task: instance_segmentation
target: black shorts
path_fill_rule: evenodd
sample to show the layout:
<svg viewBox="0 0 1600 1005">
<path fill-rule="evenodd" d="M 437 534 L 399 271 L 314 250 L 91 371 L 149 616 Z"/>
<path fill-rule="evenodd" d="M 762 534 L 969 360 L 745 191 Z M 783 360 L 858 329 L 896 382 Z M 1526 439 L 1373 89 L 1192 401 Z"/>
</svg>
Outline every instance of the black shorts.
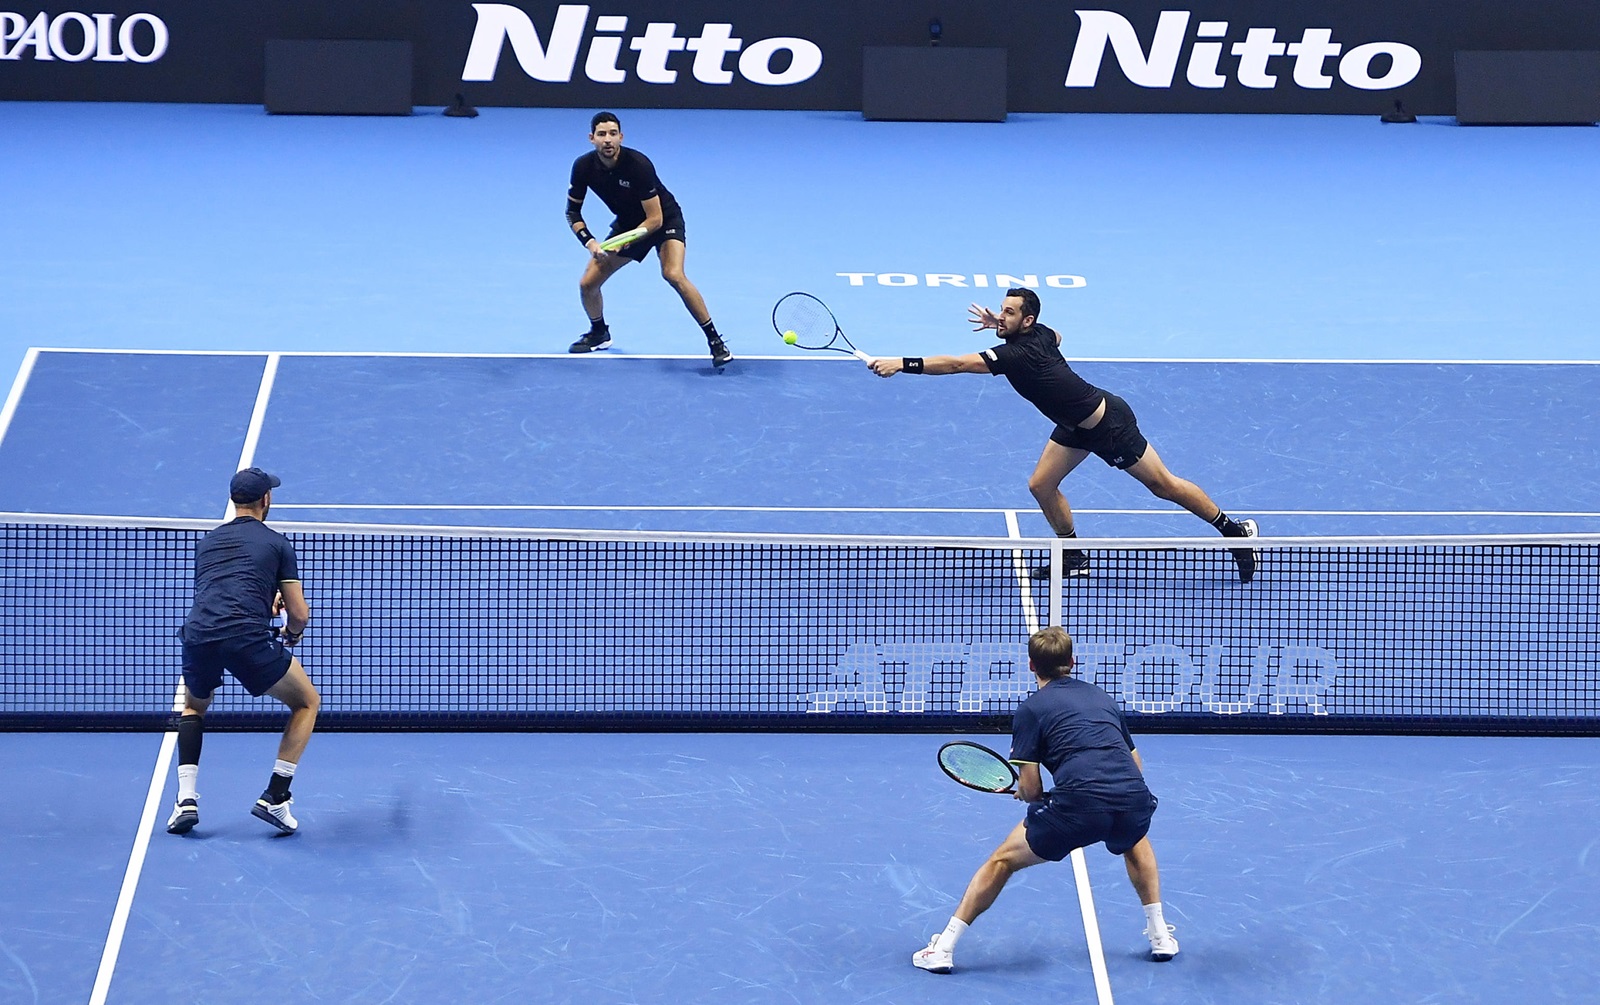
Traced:
<svg viewBox="0 0 1600 1005">
<path fill-rule="evenodd" d="M 1092 430 L 1058 424 L 1049 439 L 1065 447 L 1090 451 L 1112 466 L 1124 470 L 1134 465 L 1144 456 L 1149 444 L 1138 428 L 1136 416 L 1125 400 L 1116 395 L 1107 393 L 1105 397 L 1106 407 L 1100 422 Z"/>
<path fill-rule="evenodd" d="M 644 240 L 637 241 L 613 253 L 635 262 L 641 262 L 652 249 L 658 249 L 666 240 L 676 240 L 685 243 L 685 226 L 682 216 L 666 220 L 661 228 Z M 607 239 L 634 228 L 614 226 Z"/>
<path fill-rule="evenodd" d="M 264 632 L 258 635 L 194 644 L 187 642 L 183 644 L 182 673 L 187 690 L 193 696 L 201 699 L 210 698 L 222 681 L 222 675 L 225 670 L 233 675 L 253 697 L 263 695 L 283 678 L 290 667 L 293 656 L 274 635 Z"/>
<path fill-rule="evenodd" d="M 1025 822 L 1026 841 L 1034 854 L 1047 861 L 1060 861 L 1075 849 L 1102 842 L 1112 854 L 1123 855 L 1147 835 L 1157 804 L 1157 798 L 1151 793 L 1148 807 L 1137 809 L 1115 809 L 1095 804 L 1080 804 L 1068 799 L 1045 799 L 1029 804 Z"/>
</svg>

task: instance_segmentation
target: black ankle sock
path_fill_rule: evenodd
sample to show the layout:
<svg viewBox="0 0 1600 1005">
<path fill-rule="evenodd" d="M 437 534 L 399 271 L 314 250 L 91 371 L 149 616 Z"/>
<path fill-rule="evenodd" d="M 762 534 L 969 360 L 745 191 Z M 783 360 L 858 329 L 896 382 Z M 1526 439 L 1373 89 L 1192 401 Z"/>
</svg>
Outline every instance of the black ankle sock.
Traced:
<svg viewBox="0 0 1600 1005">
<path fill-rule="evenodd" d="M 1244 537 L 1248 536 L 1243 526 L 1232 519 L 1224 512 L 1219 509 L 1218 515 L 1209 522 L 1225 537 Z"/>
<path fill-rule="evenodd" d="M 597 318 L 590 318 L 591 322 L 591 326 L 590 333 L 596 335 L 608 333 L 608 327 L 602 316 Z"/>
<path fill-rule="evenodd" d="M 270 775 L 268 785 L 265 793 L 270 802 L 277 803 L 282 802 L 289 794 L 292 778 L 274 772 Z"/>
<path fill-rule="evenodd" d="M 713 340 L 719 340 L 720 336 L 712 320 L 708 318 L 708 320 L 700 324 L 701 328 L 709 342 Z"/>
<path fill-rule="evenodd" d="M 203 720 L 199 715 L 181 716 L 177 729 L 178 764 L 183 765 L 198 765 L 200 758 L 203 739 Z"/>
</svg>

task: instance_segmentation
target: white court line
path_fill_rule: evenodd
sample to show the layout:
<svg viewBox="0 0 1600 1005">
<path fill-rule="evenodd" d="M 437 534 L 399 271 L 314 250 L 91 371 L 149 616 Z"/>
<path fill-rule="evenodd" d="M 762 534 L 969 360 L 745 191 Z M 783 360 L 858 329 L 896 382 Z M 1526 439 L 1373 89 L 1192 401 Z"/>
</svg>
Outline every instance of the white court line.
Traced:
<svg viewBox="0 0 1600 1005">
<path fill-rule="evenodd" d="M 1072 849 L 1070 856 L 1096 991 L 1098 1005 L 1114 1005 L 1093 896 L 1085 858 L 1082 848 Z M 1014 560 L 1021 569 L 1025 615 L 1030 635 L 1040 627 L 1031 593 L 1032 583 L 1027 570 L 1022 564 L 1021 552 L 1014 552 Z M 1020 538 L 1016 510 L 1006 512 L 1008 538 Z"/>
<path fill-rule="evenodd" d="M 39 347 L 29 352 L 148 355 L 225 355 L 366 358 L 521 359 L 562 359 L 572 361 L 601 359 L 642 360 L 707 360 L 704 354 L 620 354 L 609 352 L 581 354 L 559 353 L 472 353 L 332 350 L 205 350 Z M 1350 358 L 1188 357 L 1072 357 L 1069 362 L 1096 363 L 1179 363 L 1354 365 L 1537 365 L 1542 366 L 1569 365 L 1600 366 L 1600 360 L 1542 359 L 1440 359 L 1408 358 L 1392 359 Z M 823 361 L 858 365 L 856 360 L 844 357 L 784 354 L 780 355 L 742 355 L 734 359 L 773 361 Z"/>
<path fill-rule="evenodd" d="M 993 515 L 1016 514 L 1016 509 L 972 507 L 828 507 L 737 505 L 614 505 L 586 504 L 393 504 L 275 503 L 274 510 L 427 511 L 543 512 L 550 511 L 590 512 L 748 512 L 771 513 L 908 513 Z M 1236 507 L 1237 512 L 1260 516 L 1418 517 L 1469 518 L 1498 517 L 1517 518 L 1600 518 L 1600 511 L 1474 510 L 1350 510 L 1262 509 Z M 1074 512 L 1097 515 L 1169 516 L 1182 514 L 1183 510 L 1166 508 L 1106 509 L 1074 507 Z"/>
<path fill-rule="evenodd" d="M 164 735 L 153 770 L 142 814 L 111 922 L 106 942 L 89 1001 L 91 1005 L 104 1005 L 120 951 L 132 905 L 147 853 L 150 837 L 154 829 L 177 741 L 177 731 L 168 731 Z M 238 470 L 251 466 L 278 367 L 278 354 L 268 354 L 240 457 Z M 181 675 L 174 693 L 173 712 L 182 711 L 184 698 Z M 231 500 L 227 507 L 225 519 L 230 520 L 236 515 Z"/>
<path fill-rule="evenodd" d="M 30 348 L 26 353 L 3 407 L 0 407 L 0 443 L 4 442 L 5 436 L 19 403 L 26 385 L 33 371 L 39 350 Z"/>
</svg>

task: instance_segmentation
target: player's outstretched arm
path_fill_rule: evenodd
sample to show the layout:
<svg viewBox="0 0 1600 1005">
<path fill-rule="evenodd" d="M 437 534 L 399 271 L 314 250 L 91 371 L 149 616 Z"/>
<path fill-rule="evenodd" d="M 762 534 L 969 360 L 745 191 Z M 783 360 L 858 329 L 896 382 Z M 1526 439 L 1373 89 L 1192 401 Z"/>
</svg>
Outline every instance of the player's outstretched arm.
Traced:
<svg viewBox="0 0 1600 1005">
<path fill-rule="evenodd" d="M 919 373 L 930 375 L 943 375 L 959 373 L 990 373 L 988 366 L 978 353 L 959 356 L 938 356 L 922 358 L 903 357 L 887 357 L 874 359 L 867 366 L 880 377 L 890 377 L 900 372 Z"/>
</svg>

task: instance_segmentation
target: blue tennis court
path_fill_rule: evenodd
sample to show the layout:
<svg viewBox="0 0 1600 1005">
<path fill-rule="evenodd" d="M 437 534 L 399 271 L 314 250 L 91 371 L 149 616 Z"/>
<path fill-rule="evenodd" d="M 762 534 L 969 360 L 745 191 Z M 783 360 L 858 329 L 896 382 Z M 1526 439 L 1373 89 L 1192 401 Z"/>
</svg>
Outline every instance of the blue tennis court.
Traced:
<svg viewBox="0 0 1600 1005">
<path fill-rule="evenodd" d="M 9 221 L 37 245 L 8 253 L 0 317 L 18 374 L 0 426 L 0 512 L 218 519 L 241 459 L 282 475 L 274 519 L 349 523 L 995 537 L 1045 535 L 1025 483 L 1049 427 L 999 380 L 870 376 L 857 365 L 784 350 L 764 314 L 790 288 L 818 291 L 860 343 L 875 352 L 973 352 L 962 313 L 1009 269 L 1034 278 L 1085 377 L 1126 397 L 1171 467 L 1271 535 L 1582 532 L 1600 530 L 1591 291 L 1579 264 L 1600 220 L 1584 172 L 1593 130 L 1472 131 L 1429 122 L 1407 134 L 1348 119 L 1021 116 L 1004 126 L 868 125 L 841 115 L 639 111 L 628 129 L 684 201 L 692 231 L 688 265 L 740 359 L 719 374 L 699 355 L 690 321 L 648 262 L 606 287 L 618 351 L 588 359 L 561 353 L 583 324 L 574 289 L 581 259 L 554 210 L 582 123 L 563 110 L 494 110 L 476 122 L 269 120 L 248 109 L 6 105 L 0 117 L 36 137 L 0 177 L 55 195 L 115 173 L 148 200 L 57 228 L 31 203 Z M 1152 836 L 1184 954 L 1166 967 L 1145 962 L 1141 915 L 1116 860 L 1088 853 L 1100 942 L 1087 936 L 1068 867 L 1025 872 L 964 941 L 953 977 L 917 973 L 906 958 L 943 924 L 973 869 L 1018 817 L 1015 803 L 958 789 L 937 773 L 934 737 L 896 734 L 331 733 L 314 737 L 296 792 L 303 833 L 277 841 L 247 815 L 274 741 L 220 731 L 206 743 L 201 828 L 183 840 L 161 832 L 173 785 L 150 733 L 0 734 L 9 761 L 0 984 L 4 1000 L 126 1002 L 261 995 L 341 1001 L 1012 1001 L 1025 994 L 1136 1002 L 1579 1001 L 1595 998 L 1596 756 L 1592 740 L 1526 737 L 1147 735 L 1139 743 L 1162 806 Z M 1065 484 L 1086 535 L 1181 537 L 1206 529 L 1092 460 Z M 1025 169 L 963 151 L 1024 134 L 1073 182 L 1065 235 L 1005 234 L 971 225 L 1038 195 Z M 743 221 L 774 213 L 784 241 L 747 241 Z M 825 152 L 801 170 L 773 152 L 804 138 Z M 726 186 L 733 152 L 753 158 L 759 185 Z M 1460 224 L 1462 202 L 1491 183 L 1505 195 Z"/>
</svg>

